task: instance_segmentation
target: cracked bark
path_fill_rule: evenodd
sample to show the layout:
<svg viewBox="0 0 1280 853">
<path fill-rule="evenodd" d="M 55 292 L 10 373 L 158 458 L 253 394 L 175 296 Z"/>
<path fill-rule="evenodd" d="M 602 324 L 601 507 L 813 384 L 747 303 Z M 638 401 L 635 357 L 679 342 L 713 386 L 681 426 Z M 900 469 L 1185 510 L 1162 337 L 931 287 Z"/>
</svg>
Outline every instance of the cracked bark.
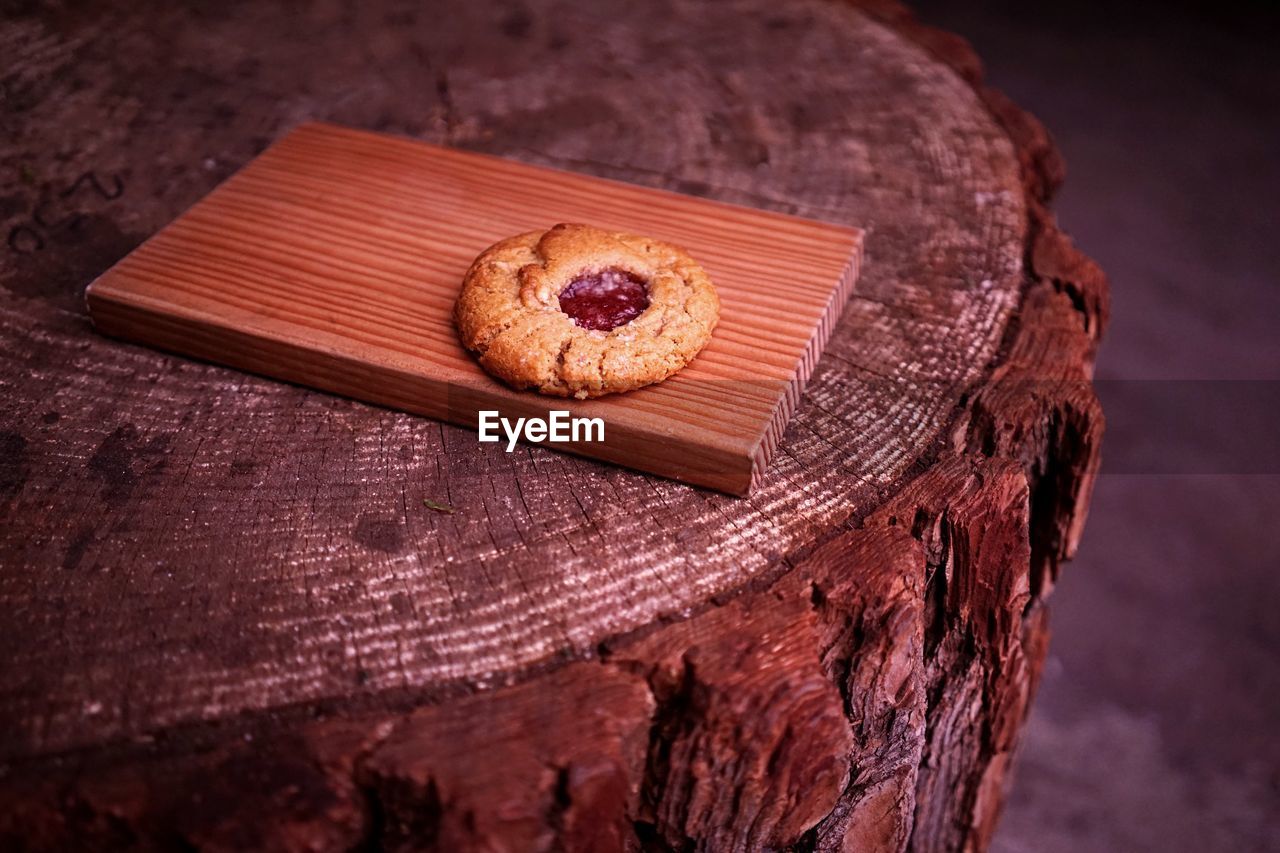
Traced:
<svg viewBox="0 0 1280 853">
<path fill-rule="evenodd" d="M 871 224 L 868 273 L 803 401 L 775 467 L 752 500 L 738 502 L 540 452 L 494 461 L 461 432 L 94 340 L 62 279 L 80 284 L 218 178 L 179 177 L 180 200 L 142 165 L 163 161 L 169 149 L 130 161 L 112 131 L 121 113 L 175 132 L 174 150 L 191 158 L 221 132 L 241 160 L 278 121 L 299 81 L 214 52 L 180 72 L 94 55 L 72 18 L 4 31 L 35 45 L 9 86 L 33 129 L 3 150 L 10 161 L 35 161 L 83 102 L 110 103 L 90 155 L 71 154 L 65 194 L 84 209 L 60 231 L 39 198 L 34 221 L 6 205 L 11 242 L 31 231 L 60 252 L 31 255 L 4 275 L 5 454 L 0 493 L 7 516 L 3 605 L 15 617 L 0 755 L 0 841 L 20 849 L 89 848 L 915 850 L 983 849 L 989 839 L 1048 639 L 1046 596 L 1082 534 L 1103 422 L 1088 379 L 1107 310 L 1106 280 L 1057 228 L 1047 205 L 1064 169 L 1043 127 L 981 81 L 979 61 L 959 38 L 918 25 L 899 5 L 871 1 L 778 10 L 673 7 L 641 21 L 628 9 L 532 15 L 471 4 L 395 53 L 413 13 L 352 14 L 344 26 L 385 51 L 373 80 L 307 15 L 295 22 L 349 88 L 311 108 L 324 116 L 720 197 Z M 233 115 L 202 130 L 205 113 L 119 94 L 134 71 L 177 104 L 243 91 Z M 802 43 L 815 84 L 798 95 L 768 87 L 778 61 L 750 58 Z M 88 99 L 58 99 L 77 71 L 45 68 L 65 47 L 114 84 Z M 618 135 L 614 125 L 676 91 L 662 139 Z M 603 67 L 571 65 L 563 53 L 588 32 L 617 48 Z M 408 479 L 459 508 L 449 517 L 409 518 Z M 280 35 L 281 23 L 221 24 L 246 45 Z M 98 663 L 121 688 L 123 712 L 90 688 Z M 567 94 L 553 67 L 605 86 Z M 133 642 L 123 649 L 90 631 L 96 617 Z M 712 47 L 732 27 L 743 29 L 732 57 Z M 145 41 L 147 26 L 122 15 L 123 35 Z M 248 543 L 200 551 L 199 534 Z M 164 21 L 176 41 L 194 25 L 178 15 Z M 907 78 L 918 102 L 902 104 L 892 81 Z M 194 569 L 174 593 L 162 571 Z M 610 74 L 659 82 L 608 88 Z M 426 595 L 432 571 L 442 573 L 443 599 Z M 102 364 L 77 376 L 51 364 Z M 55 503 L 74 524 L 45 522 Z M 735 108 L 706 118 L 729 91 Z M 964 130 L 932 139 L 934 125 Z M 667 56 L 661 70 L 638 54 Z"/>
</svg>

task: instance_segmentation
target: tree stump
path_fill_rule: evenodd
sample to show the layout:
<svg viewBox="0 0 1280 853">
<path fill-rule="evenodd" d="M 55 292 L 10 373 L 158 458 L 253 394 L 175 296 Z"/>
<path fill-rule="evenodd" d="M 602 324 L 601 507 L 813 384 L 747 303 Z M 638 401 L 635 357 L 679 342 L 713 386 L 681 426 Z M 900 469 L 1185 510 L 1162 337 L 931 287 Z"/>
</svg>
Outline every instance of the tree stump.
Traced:
<svg viewBox="0 0 1280 853">
<path fill-rule="evenodd" d="M 892 3 L 660 3 L 311 4 L 288 14 L 245 2 L 196 11 L 87 4 L 13 15 L 1 25 L 5 258 L 0 303 L 0 553 L 1 557 L 0 837 L 20 848 L 99 847 L 830 850 L 982 848 L 989 838 L 1047 641 L 1045 597 L 1082 531 L 1103 421 L 1088 379 L 1106 308 L 1106 279 L 1058 230 L 1046 206 L 1063 167 L 1041 126 L 981 82 L 978 61 L 960 39 L 922 26 Z M 866 269 L 760 488 L 742 500 L 532 447 L 507 455 L 460 429 L 104 339 L 91 330 L 81 300 L 84 285 L 290 127 L 308 118 L 332 121 L 867 228 Z"/>
</svg>

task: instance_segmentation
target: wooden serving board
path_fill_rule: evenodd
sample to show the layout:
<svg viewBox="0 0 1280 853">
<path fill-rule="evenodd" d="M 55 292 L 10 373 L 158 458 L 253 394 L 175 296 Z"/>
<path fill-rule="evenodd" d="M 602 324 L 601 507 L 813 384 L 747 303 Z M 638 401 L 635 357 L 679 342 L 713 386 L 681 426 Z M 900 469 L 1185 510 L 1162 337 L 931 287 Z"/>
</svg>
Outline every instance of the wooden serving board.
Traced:
<svg viewBox="0 0 1280 853">
<path fill-rule="evenodd" d="M 496 409 L 506 418 L 545 416 L 555 408 L 605 420 L 604 442 L 546 445 L 731 493 L 744 495 L 759 480 L 853 285 L 861 252 L 860 230 L 323 124 L 308 124 L 293 131 L 91 284 L 86 296 L 92 319 L 102 332 L 200 358 L 475 428 L 479 410 Z M 683 246 L 706 268 L 720 293 L 723 314 L 712 341 L 692 365 L 660 385 L 590 401 L 566 400 L 510 390 L 484 373 L 456 339 L 451 312 L 463 275 L 474 257 L 500 238 L 564 221 L 648 234 Z"/>
</svg>

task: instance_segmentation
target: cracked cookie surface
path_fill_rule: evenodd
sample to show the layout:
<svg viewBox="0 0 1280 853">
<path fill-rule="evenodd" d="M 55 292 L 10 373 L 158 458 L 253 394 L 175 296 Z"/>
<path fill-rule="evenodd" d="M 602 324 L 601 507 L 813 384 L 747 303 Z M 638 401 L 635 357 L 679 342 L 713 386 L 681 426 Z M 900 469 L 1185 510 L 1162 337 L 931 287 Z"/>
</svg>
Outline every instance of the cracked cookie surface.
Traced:
<svg viewBox="0 0 1280 853">
<path fill-rule="evenodd" d="M 666 379 L 689 363 L 708 343 L 719 316 L 719 298 L 705 271 L 683 249 L 650 238 L 575 224 L 559 224 L 548 230 L 525 233 L 497 242 L 476 259 L 465 277 L 453 316 L 462 342 L 486 371 L 518 389 L 532 389 L 548 395 L 585 398 L 632 390 Z"/>
</svg>

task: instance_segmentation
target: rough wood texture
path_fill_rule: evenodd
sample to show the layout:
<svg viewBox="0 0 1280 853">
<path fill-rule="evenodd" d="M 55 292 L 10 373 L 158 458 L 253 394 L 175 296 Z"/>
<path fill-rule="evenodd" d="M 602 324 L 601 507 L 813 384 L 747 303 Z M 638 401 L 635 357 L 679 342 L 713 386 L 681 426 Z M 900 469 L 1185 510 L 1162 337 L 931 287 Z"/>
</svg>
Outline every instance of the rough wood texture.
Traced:
<svg viewBox="0 0 1280 853">
<path fill-rule="evenodd" d="M 89 314 L 101 332 L 476 429 L 480 409 L 498 410 L 504 418 L 542 417 L 553 408 L 605 423 L 604 440 L 556 443 L 557 448 L 735 494 L 746 494 L 762 477 L 817 359 L 853 288 L 862 235 L 856 229 L 537 167 L 330 125 L 310 124 L 293 131 L 205 199 L 94 281 L 86 292 Z M 452 316 L 462 279 L 474 258 L 501 238 L 576 220 L 677 243 L 696 257 L 717 285 L 723 307 L 714 338 L 693 363 L 662 384 L 589 402 L 512 391 L 486 374 L 459 343 Z"/>
<path fill-rule="evenodd" d="M 379 4 L 309 6 L 290 18 L 244 3 L 200 15 L 158 9 L 17 16 L 0 27 L 0 54 L 11 57 L 0 141 L 8 247 L 0 306 L 0 515 L 3 690 L 0 694 L 0 835 L 35 848 L 97 843 L 339 849 L 343 847 L 953 849 L 985 845 L 1048 636 L 1044 596 L 1081 533 L 1103 424 L 1088 378 L 1106 311 L 1106 280 L 1057 230 L 1046 206 L 1062 167 L 1040 125 L 979 83 L 978 62 L 959 39 L 918 26 L 891 4 L 672 3 L 498 6 L 464 2 L 428 12 Z M 865 272 L 758 490 L 739 500 L 538 449 L 494 453 L 464 431 L 96 338 L 79 302 L 85 284 L 286 128 L 308 118 L 333 120 L 756 206 L 868 226 Z M 454 516 L 423 511 L 422 496 L 458 505 Z"/>
</svg>

